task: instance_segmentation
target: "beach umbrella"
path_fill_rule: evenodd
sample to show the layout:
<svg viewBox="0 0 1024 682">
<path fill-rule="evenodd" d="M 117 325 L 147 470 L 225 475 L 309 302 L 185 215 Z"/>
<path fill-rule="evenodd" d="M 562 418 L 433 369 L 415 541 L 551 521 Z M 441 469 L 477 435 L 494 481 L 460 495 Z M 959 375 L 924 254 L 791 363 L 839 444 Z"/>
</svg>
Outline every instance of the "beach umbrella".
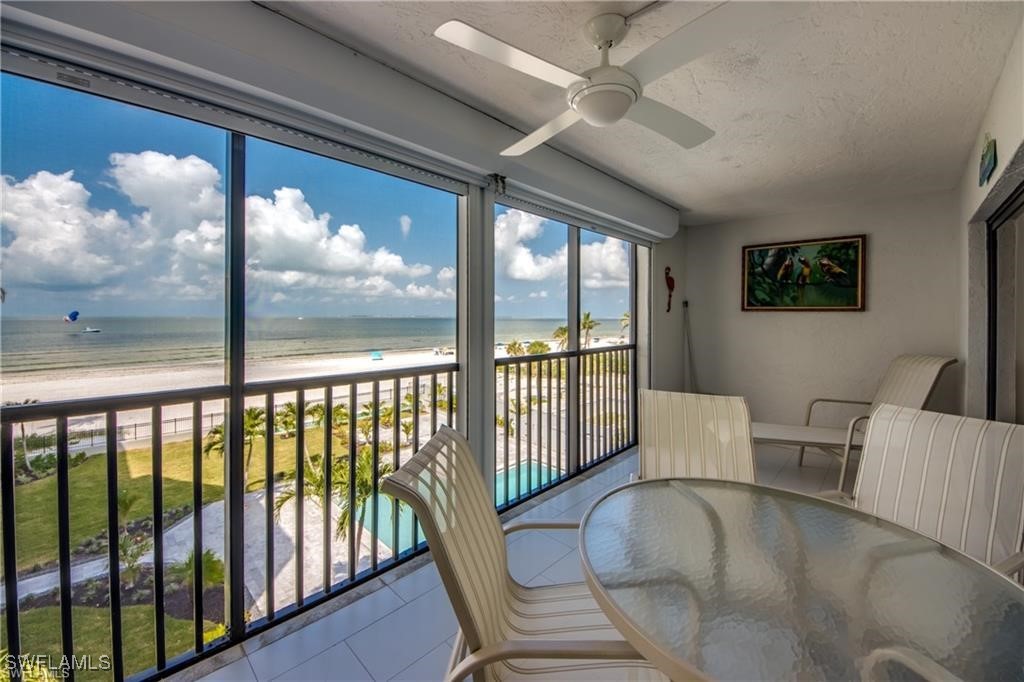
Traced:
<svg viewBox="0 0 1024 682">
<path fill-rule="evenodd" d="M 71 310 L 68 314 L 64 316 L 63 320 L 67 323 L 71 323 L 77 321 L 79 315 L 79 311 L 75 310 Z"/>
</svg>

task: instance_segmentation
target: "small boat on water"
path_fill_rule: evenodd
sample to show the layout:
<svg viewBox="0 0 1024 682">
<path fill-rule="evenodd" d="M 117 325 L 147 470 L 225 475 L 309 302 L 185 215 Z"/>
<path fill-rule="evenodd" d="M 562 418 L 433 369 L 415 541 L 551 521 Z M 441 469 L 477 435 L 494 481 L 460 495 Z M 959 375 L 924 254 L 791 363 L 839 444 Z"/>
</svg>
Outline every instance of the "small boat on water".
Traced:
<svg viewBox="0 0 1024 682">
<path fill-rule="evenodd" d="M 87 326 L 85 329 L 81 330 L 80 334 L 81 333 L 99 333 L 103 330 L 99 329 L 95 329 Z"/>
</svg>

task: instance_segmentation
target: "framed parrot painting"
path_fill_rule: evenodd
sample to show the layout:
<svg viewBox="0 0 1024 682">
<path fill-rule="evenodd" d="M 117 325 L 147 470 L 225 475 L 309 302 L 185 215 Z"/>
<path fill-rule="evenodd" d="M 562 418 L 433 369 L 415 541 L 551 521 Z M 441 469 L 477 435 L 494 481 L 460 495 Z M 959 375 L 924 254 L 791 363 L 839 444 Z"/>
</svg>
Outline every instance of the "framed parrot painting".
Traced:
<svg viewBox="0 0 1024 682">
<path fill-rule="evenodd" d="M 865 307 L 865 255 L 866 235 L 851 236 L 743 246 L 742 310 L 782 311 L 863 311 Z"/>
</svg>

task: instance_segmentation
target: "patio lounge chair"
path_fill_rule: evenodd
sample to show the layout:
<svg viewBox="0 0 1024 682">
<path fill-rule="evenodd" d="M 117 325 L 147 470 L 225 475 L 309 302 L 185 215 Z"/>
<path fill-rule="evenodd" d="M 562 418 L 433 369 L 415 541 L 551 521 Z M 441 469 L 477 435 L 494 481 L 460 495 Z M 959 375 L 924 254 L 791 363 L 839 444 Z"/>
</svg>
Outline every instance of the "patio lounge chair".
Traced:
<svg viewBox="0 0 1024 682">
<path fill-rule="evenodd" d="M 453 682 L 472 676 L 476 680 L 667 680 L 621 637 L 620 633 L 607 620 L 584 583 L 526 587 L 516 582 L 508 572 L 505 535 L 527 529 L 577 528 L 579 523 L 560 520 L 514 523 L 501 527 L 485 482 L 466 440 L 453 429 L 444 426 L 413 458 L 382 483 L 382 491 L 410 505 L 418 517 L 460 626 L 446 680 Z"/>
<path fill-rule="evenodd" d="M 922 355 L 901 355 L 892 361 L 871 402 L 845 399 L 815 398 L 809 402 L 804 425 L 782 425 L 753 422 L 753 442 L 761 443 L 800 446 L 799 465 L 803 465 L 805 447 L 814 447 L 841 459 L 839 490 L 844 486 L 851 450 L 860 448 L 863 438 L 863 424 L 873 408 L 883 402 L 918 409 L 923 408 L 931 395 L 939 377 L 945 368 L 957 362 L 956 358 Z M 867 406 L 863 415 L 852 418 L 846 428 L 818 426 L 811 425 L 813 409 L 816 405 L 826 403 Z"/>
<path fill-rule="evenodd" d="M 870 416 L 852 496 L 834 490 L 822 495 L 924 533 L 1008 575 L 1024 570 L 1024 426 L 950 415 L 882 404 Z M 909 544 L 904 548 L 911 552 L 915 549 Z"/>
<path fill-rule="evenodd" d="M 745 398 L 649 390 L 640 390 L 639 475 L 641 479 L 672 477 L 698 477 L 750 482 L 755 482 L 755 468 L 749 411 Z"/>
</svg>

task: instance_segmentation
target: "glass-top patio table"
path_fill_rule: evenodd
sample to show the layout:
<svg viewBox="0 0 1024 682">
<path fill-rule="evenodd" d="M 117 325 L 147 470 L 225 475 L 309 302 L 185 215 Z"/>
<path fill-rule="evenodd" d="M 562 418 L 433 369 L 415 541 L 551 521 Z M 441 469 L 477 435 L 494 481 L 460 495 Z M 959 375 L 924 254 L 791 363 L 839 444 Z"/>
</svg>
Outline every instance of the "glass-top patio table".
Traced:
<svg viewBox="0 0 1024 682">
<path fill-rule="evenodd" d="M 830 501 L 757 485 L 699 479 L 637 481 L 601 497 L 584 516 L 579 535 L 585 578 L 604 612 L 635 648 L 672 679 L 767 680 L 800 679 L 913 679 L 1024 680 L 1024 588 L 967 556 L 909 529 Z"/>
</svg>

